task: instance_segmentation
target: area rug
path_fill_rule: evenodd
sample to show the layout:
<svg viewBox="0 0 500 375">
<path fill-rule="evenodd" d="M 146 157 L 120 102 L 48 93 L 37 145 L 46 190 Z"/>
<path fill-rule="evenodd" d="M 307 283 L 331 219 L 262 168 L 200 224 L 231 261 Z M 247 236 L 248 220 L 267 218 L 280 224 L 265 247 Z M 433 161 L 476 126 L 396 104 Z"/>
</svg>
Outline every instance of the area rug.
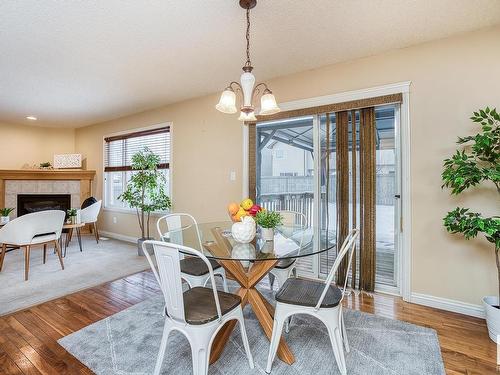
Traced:
<svg viewBox="0 0 500 375">
<path fill-rule="evenodd" d="M 152 374 L 161 338 L 164 319 L 161 313 L 163 306 L 162 297 L 157 297 L 138 304 L 59 340 L 62 346 L 98 375 L 139 375 Z M 434 330 L 353 310 L 344 310 L 348 337 L 351 345 L 351 352 L 346 355 L 348 375 L 360 375 L 445 374 L 437 335 Z M 286 339 L 296 358 L 296 362 L 289 366 L 277 359 L 274 363 L 272 374 L 280 375 L 339 374 L 326 329 L 319 321 L 305 315 L 296 315 Z M 209 367 L 209 374 L 225 375 L 242 374 L 265 374 L 269 343 L 250 307 L 244 309 L 247 332 L 255 363 L 254 370 L 249 369 L 238 328 L 235 329 L 220 359 Z M 174 331 L 169 338 L 162 374 L 188 375 L 192 373 L 191 354 L 187 338 Z"/>
<path fill-rule="evenodd" d="M 40 247 L 31 249 L 29 280 L 24 282 L 24 253 L 20 250 L 15 250 L 7 253 L 4 261 L 4 265 L 0 275 L 0 315 L 2 315 L 28 307 L 109 281 L 148 269 L 149 268 L 146 258 L 137 256 L 137 247 L 133 244 L 115 240 L 101 240 L 98 245 L 93 236 L 82 236 L 83 253 L 79 251 L 76 235 L 67 250 L 67 254 L 64 260 L 65 269 L 62 271 L 57 257 L 52 250 L 48 250 L 48 258 L 45 265 L 42 261 L 42 251 Z"/>
</svg>

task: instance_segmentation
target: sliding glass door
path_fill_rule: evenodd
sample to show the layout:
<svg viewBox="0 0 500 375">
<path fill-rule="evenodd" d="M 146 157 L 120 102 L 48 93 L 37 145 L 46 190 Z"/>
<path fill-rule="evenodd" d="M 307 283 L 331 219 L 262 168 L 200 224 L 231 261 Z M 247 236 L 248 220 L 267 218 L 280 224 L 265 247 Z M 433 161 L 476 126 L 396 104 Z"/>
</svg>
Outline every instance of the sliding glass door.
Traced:
<svg viewBox="0 0 500 375">
<path fill-rule="evenodd" d="M 336 113 L 327 114 L 258 123 L 256 129 L 256 197 L 258 202 L 268 209 L 277 210 L 291 210 L 304 213 L 310 226 L 317 228 L 315 247 L 337 242 L 338 221 L 339 217 L 337 183 L 338 174 Z M 398 258 L 397 237 L 399 229 L 399 183 L 397 127 L 398 104 L 375 107 L 375 145 L 376 161 L 375 165 L 376 243 L 376 287 L 398 288 Z M 360 188 L 359 184 L 360 166 L 359 139 L 360 111 L 349 111 L 347 115 L 348 133 L 346 137 L 348 153 L 342 156 L 348 160 L 348 180 L 344 186 L 343 198 L 347 205 L 343 209 L 349 212 L 349 228 L 360 225 Z M 337 252 L 333 250 L 314 258 L 307 258 L 300 261 L 299 272 L 306 276 L 324 277 L 332 265 Z M 355 268 L 359 269 L 359 258 Z"/>
<path fill-rule="evenodd" d="M 309 116 L 259 124 L 256 130 L 256 170 L 257 174 L 256 189 L 257 203 L 270 210 L 289 210 L 303 213 L 306 217 L 309 228 L 313 226 L 314 218 L 314 189 L 315 185 L 314 170 L 313 117 Z M 299 261 L 299 269 L 302 274 L 315 276 L 316 272 L 314 258 L 305 258 Z"/>
</svg>

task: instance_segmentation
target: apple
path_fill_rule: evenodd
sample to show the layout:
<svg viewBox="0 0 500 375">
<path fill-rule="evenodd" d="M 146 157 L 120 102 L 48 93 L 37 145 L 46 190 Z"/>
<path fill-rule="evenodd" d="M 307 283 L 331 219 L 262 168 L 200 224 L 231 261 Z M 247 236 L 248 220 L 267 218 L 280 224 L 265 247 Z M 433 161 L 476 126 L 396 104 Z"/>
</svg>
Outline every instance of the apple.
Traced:
<svg viewBox="0 0 500 375">
<path fill-rule="evenodd" d="M 257 213 L 262 210 L 262 207 L 258 206 L 260 205 L 255 204 L 248 210 L 250 211 L 248 211 L 251 216 L 256 216 Z"/>
</svg>

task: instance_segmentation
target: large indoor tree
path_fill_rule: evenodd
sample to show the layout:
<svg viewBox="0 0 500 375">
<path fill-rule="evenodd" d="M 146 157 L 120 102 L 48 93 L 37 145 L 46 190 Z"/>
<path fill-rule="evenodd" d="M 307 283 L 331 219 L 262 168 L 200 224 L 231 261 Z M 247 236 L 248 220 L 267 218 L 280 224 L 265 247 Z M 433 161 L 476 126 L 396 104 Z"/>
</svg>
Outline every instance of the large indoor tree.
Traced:
<svg viewBox="0 0 500 375">
<path fill-rule="evenodd" d="M 166 179 L 164 175 L 158 168 L 160 161 L 160 157 L 152 152 L 146 147 L 132 156 L 132 175 L 127 184 L 126 190 L 117 198 L 127 203 L 131 208 L 135 208 L 141 232 L 142 238 L 150 238 L 150 216 L 153 211 L 163 211 L 171 208 L 171 202 L 169 197 L 166 192 Z"/>
<path fill-rule="evenodd" d="M 500 115 L 496 110 L 488 107 L 473 113 L 471 120 L 481 126 L 481 130 L 478 134 L 459 138 L 457 144 L 461 146 L 452 157 L 444 161 L 444 170 L 442 174 L 443 186 L 451 189 L 452 194 L 457 195 L 465 190 L 483 183 L 492 183 L 496 188 L 499 198 L 492 202 L 492 207 L 500 208 Z M 498 295 L 500 304 L 500 216 L 485 217 L 480 213 L 472 212 L 467 208 L 458 207 L 448 213 L 444 219 L 444 225 L 449 232 L 463 234 L 466 239 L 474 238 L 481 232 L 487 240 L 493 244 L 495 251 L 498 279 Z"/>
</svg>

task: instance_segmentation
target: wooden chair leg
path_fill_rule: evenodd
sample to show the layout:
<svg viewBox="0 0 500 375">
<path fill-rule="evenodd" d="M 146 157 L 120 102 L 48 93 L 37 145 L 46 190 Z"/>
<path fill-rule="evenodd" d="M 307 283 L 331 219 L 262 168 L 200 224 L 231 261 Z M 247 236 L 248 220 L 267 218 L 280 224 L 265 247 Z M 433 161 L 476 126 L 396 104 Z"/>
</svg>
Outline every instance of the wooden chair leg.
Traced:
<svg viewBox="0 0 500 375">
<path fill-rule="evenodd" d="M 6 252 L 6 244 L 2 244 L 2 249 L 0 255 L 0 270 L 1 272 L 2 268 Z"/>
<path fill-rule="evenodd" d="M 62 257 L 62 253 L 58 239 L 54 241 L 55 247 L 55 249 L 59 259 L 62 269 L 63 270 L 64 270 L 64 266 Z"/>
<path fill-rule="evenodd" d="M 92 226 L 93 226 L 95 238 L 97 243 L 99 243 L 99 235 L 96 223 L 95 221 Z"/>
<path fill-rule="evenodd" d="M 47 244 L 44 244 L 43 247 L 43 264 L 47 263 L 46 262 L 47 256 Z"/>
<path fill-rule="evenodd" d="M 68 231 L 67 235 L 66 236 L 66 247 L 68 246 L 72 239 L 73 232 L 73 228 L 70 228 Z"/>
<path fill-rule="evenodd" d="M 28 279 L 29 270 L 30 256 L 30 246 L 26 246 L 25 249 L 25 281 L 29 280 Z"/>
</svg>

